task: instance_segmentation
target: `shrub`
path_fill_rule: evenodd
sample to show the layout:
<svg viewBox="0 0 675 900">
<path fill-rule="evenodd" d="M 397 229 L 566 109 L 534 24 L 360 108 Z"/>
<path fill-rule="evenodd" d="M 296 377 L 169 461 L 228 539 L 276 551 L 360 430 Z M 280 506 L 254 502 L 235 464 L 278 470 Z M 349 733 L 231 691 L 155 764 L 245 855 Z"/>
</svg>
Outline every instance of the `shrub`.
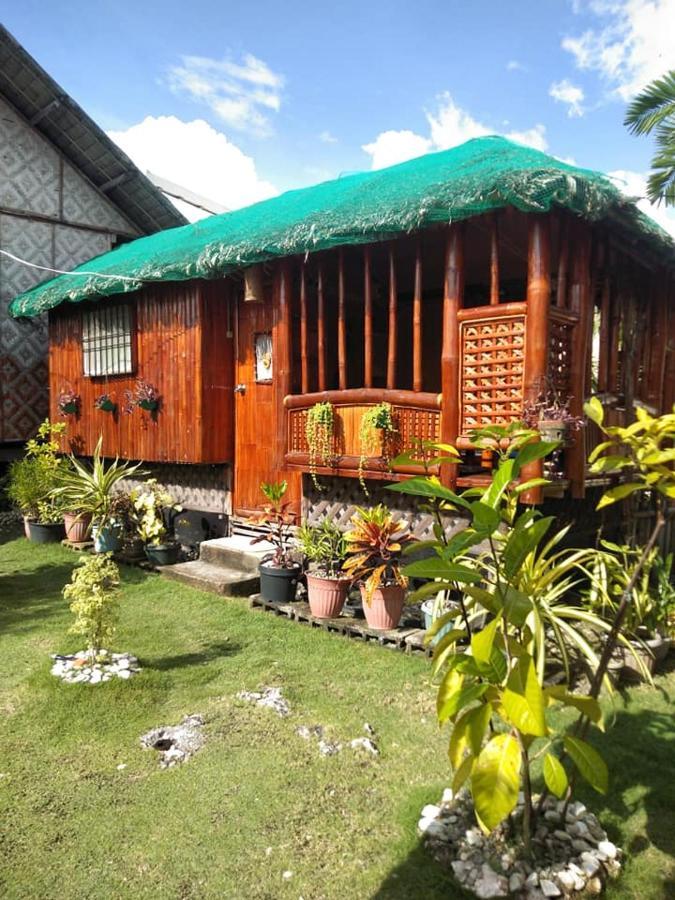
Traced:
<svg viewBox="0 0 675 900">
<path fill-rule="evenodd" d="M 109 554 L 97 554 L 80 558 L 81 565 L 74 570 L 71 580 L 63 589 L 63 594 L 76 618 L 74 625 L 70 628 L 71 633 L 83 635 L 87 641 L 87 648 L 93 661 L 99 655 L 105 644 L 109 647 L 115 633 L 118 608 L 119 582 L 119 570 Z"/>
</svg>

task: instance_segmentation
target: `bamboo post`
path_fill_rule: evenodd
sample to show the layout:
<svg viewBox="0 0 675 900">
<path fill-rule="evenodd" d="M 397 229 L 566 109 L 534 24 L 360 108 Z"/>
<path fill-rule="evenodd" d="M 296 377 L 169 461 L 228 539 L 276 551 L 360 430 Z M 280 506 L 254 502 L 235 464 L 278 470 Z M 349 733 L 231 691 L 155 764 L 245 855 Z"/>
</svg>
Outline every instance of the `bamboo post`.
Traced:
<svg viewBox="0 0 675 900">
<path fill-rule="evenodd" d="M 345 287 L 344 264 L 344 254 L 341 247 L 338 256 L 338 360 L 339 386 L 340 390 L 345 390 L 347 386 L 346 361 L 346 334 L 345 311 Z"/>
<path fill-rule="evenodd" d="M 493 213 L 491 220 L 491 236 L 490 271 L 490 305 L 499 305 L 499 238 L 497 213 Z"/>
<path fill-rule="evenodd" d="M 396 386 L 397 338 L 397 289 L 395 259 L 393 246 L 389 247 L 389 308 L 388 313 L 389 317 L 388 328 L 388 354 L 387 387 L 393 390 Z"/>
<path fill-rule="evenodd" d="M 303 261 L 300 272 L 300 320 L 301 332 L 301 392 L 304 394 L 309 392 L 308 365 L 307 326 L 307 308 L 306 285 L 306 263 Z"/>
<path fill-rule="evenodd" d="M 524 371 L 524 404 L 535 402 L 546 381 L 549 350 L 549 321 L 551 286 L 550 263 L 550 221 L 548 217 L 539 215 L 530 215 L 528 230 L 528 265 L 526 298 L 527 304 Z M 540 460 L 522 468 L 522 480 L 542 477 L 544 461 Z M 540 487 L 523 493 L 520 500 L 526 503 L 542 503 L 543 493 Z"/>
<path fill-rule="evenodd" d="M 462 223 L 451 225 L 448 231 L 445 259 L 441 371 L 442 388 L 441 439 L 443 443 L 455 446 L 459 433 L 460 391 L 461 387 L 460 370 L 460 347 L 458 314 L 463 302 L 464 280 L 464 231 Z M 453 488 L 457 485 L 458 466 L 449 464 L 441 467 L 441 478 L 444 484 Z"/>
<path fill-rule="evenodd" d="M 570 375 L 570 392 L 569 407 L 572 415 L 581 417 L 587 388 L 586 380 L 588 368 L 587 357 L 591 347 L 590 335 L 588 334 L 592 299 L 591 294 L 591 232 L 587 225 L 577 224 L 573 257 L 571 261 L 571 281 L 569 293 L 571 310 L 577 315 L 578 320 L 574 327 L 571 350 Z M 576 433 L 573 446 L 566 450 L 566 475 L 570 482 L 572 498 L 579 499 L 585 496 L 585 480 L 586 458 L 584 429 L 579 429 Z"/>
<path fill-rule="evenodd" d="M 323 268 L 319 262 L 317 281 L 317 346 L 318 368 L 318 388 L 320 392 L 326 390 L 326 355 L 325 332 L 325 302 L 324 291 Z"/>
<path fill-rule="evenodd" d="M 373 334 L 372 301 L 371 258 L 371 248 L 367 246 L 363 250 L 364 262 L 364 386 L 368 388 L 373 386 Z"/>
<path fill-rule="evenodd" d="M 422 250 L 421 241 L 417 240 L 416 246 L 414 276 L 413 311 L 413 390 L 418 392 L 422 390 L 422 269 Z"/>
<path fill-rule="evenodd" d="M 292 357 L 291 334 L 290 274 L 288 261 L 282 261 L 277 271 L 277 312 L 274 325 L 273 336 L 274 378 L 276 384 L 277 407 L 279 419 L 277 426 L 277 468 L 282 471 L 285 466 L 285 455 L 287 447 L 287 433 L 288 429 L 287 412 L 282 400 L 291 393 L 291 363 Z"/>
<path fill-rule="evenodd" d="M 569 270 L 570 226 L 569 219 L 565 215 L 560 221 L 560 243 L 557 274 L 556 295 L 556 306 L 562 308 L 567 308 L 568 268 Z"/>
<path fill-rule="evenodd" d="M 598 374 L 598 393 L 604 393 L 608 392 L 609 371 L 610 337 L 611 293 L 611 280 L 606 272 L 603 282 L 601 295 L 599 339 Z"/>
</svg>

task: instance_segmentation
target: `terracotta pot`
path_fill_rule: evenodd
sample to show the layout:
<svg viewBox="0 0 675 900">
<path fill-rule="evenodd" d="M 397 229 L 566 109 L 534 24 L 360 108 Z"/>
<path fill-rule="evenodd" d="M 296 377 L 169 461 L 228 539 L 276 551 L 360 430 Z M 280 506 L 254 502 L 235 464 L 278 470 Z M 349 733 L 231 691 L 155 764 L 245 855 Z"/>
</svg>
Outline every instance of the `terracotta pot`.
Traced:
<svg viewBox="0 0 675 900">
<path fill-rule="evenodd" d="M 346 599 L 350 583 L 349 579 L 340 579 L 323 577 L 310 573 L 306 574 L 310 612 L 317 618 L 334 618 L 339 616 Z"/>
<path fill-rule="evenodd" d="M 391 630 L 397 627 L 401 617 L 405 601 L 405 589 L 396 583 L 376 589 L 371 598 L 370 603 L 366 602 L 364 585 L 360 585 L 364 611 L 368 627 L 375 630 Z"/>
<path fill-rule="evenodd" d="M 64 513 L 64 522 L 66 534 L 66 539 L 74 543 L 82 543 L 87 542 L 90 538 L 91 514 L 86 514 Z"/>
</svg>

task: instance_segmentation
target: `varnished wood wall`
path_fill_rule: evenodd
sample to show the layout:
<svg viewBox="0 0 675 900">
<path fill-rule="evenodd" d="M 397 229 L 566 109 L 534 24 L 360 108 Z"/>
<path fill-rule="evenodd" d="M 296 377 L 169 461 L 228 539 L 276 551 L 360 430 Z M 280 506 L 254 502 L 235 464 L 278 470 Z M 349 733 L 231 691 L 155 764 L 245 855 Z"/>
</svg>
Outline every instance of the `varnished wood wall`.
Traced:
<svg viewBox="0 0 675 900">
<path fill-rule="evenodd" d="M 135 370 L 133 375 L 88 378 L 83 376 L 82 338 L 82 311 L 88 307 L 64 305 L 50 315 L 50 417 L 59 421 L 58 396 L 65 387 L 80 395 L 80 414 L 65 417 L 68 426 L 65 447 L 80 455 L 90 455 L 102 434 L 104 454 L 156 462 L 213 463 L 232 461 L 233 444 L 232 359 L 233 347 L 227 282 L 190 282 L 151 285 L 134 295 L 100 302 L 130 302 L 135 318 Z M 145 380 L 159 390 L 161 400 L 158 412 L 152 413 L 136 408 L 128 415 L 123 411 L 125 390 L 133 389 L 137 377 Z M 94 408 L 95 398 L 107 391 L 118 405 L 114 414 Z"/>
</svg>

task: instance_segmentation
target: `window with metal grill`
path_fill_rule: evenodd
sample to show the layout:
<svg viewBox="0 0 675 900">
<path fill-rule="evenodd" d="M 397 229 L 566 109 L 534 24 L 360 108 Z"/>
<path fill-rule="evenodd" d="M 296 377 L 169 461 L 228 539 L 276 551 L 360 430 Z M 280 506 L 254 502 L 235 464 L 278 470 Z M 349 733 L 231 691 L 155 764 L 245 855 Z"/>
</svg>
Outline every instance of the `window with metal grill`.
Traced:
<svg viewBox="0 0 675 900">
<path fill-rule="evenodd" d="M 126 305 L 107 306 L 102 304 L 93 309 L 83 313 L 83 361 L 84 375 L 93 377 L 133 373 L 132 335 L 132 319 L 130 307 Z"/>
</svg>

